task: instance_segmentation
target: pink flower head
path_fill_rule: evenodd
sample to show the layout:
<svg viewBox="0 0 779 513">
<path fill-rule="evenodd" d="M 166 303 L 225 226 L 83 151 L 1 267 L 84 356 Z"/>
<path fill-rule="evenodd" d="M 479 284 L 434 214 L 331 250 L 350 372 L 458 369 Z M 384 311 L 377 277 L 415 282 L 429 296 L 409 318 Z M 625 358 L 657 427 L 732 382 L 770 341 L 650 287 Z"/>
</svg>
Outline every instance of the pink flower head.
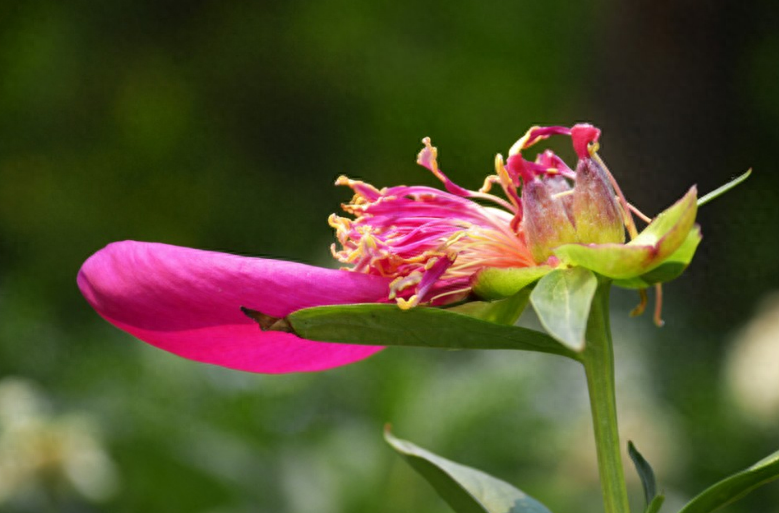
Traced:
<svg viewBox="0 0 779 513">
<path fill-rule="evenodd" d="M 417 161 L 442 181 L 445 191 L 425 186 L 397 186 L 380 189 L 342 176 L 335 183 L 352 188 L 355 197 L 342 207 L 351 217 L 330 216 L 330 225 L 335 228 L 339 247 L 333 246 L 333 254 L 346 268 L 333 270 L 280 261 L 245 257 L 158 244 L 128 241 L 112 244 L 94 254 L 82 265 L 77 282 L 87 301 L 110 323 L 153 345 L 187 358 L 242 370 L 271 373 L 321 370 L 361 360 L 382 348 L 315 342 L 285 332 L 260 330 L 254 320 L 243 313 L 246 308 L 280 319 L 298 310 L 321 305 L 395 301 L 404 310 L 421 304 L 439 305 L 470 298 L 477 275 L 485 269 L 516 269 L 556 263 L 550 252 L 551 246 L 581 241 L 575 217 L 577 209 L 592 217 L 591 201 L 604 193 L 613 203 L 613 191 L 605 184 L 593 156 L 600 131 L 588 124 L 571 127 L 533 127 L 511 148 L 507 165 L 499 154 L 495 160 L 495 174 L 488 176 L 478 191 L 468 190 L 452 182 L 439 168 L 436 148 L 426 139 Z M 523 152 L 552 135 L 570 136 L 580 160 L 575 172 L 551 151 L 541 152 L 533 161 L 524 159 Z M 598 178 L 586 187 L 577 183 L 582 176 Z M 583 200 L 571 191 L 571 180 L 581 192 Z M 490 192 L 496 183 L 501 187 L 501 197 Z M 602 221 L 591 218 L 593 227 Z M 613 211 L 606 221 L 613 222 Z"/>
<path fill-rule="evenodd" d="M 330 224 L 335 228 L 342 249 L 333 248 L 333 255 L 353 271 L 391 278 L 390 299 L 396 299 L 401 308 L 410 308 L 422 303 L 437 305 L 463 299 L 471 293 L 474 276 L 484 268 L 524 268 L 546 263 L 554 247 L 571 242 L 601 242 L 599 230 L 608 223 L 607 241 L 622 242 L 624 229 L 614 195 L 605 175 L 591 159 L 600 131 L 591 125 L 582 124 L 569 128 L 557 126 L 532 128 L 510 149 L 508 165 L 499 154 L 495 162 L 495 174 L 488 176 L 480 190 L 470 191 L 454 183 L 439 169 L 436 149 L 426 137 L 417 162 L 431 171 L 444 185 L 446 191 L 420 186 L 396 186 L 379 190 L 368 184 L 342 177 L 335 183 L 351 187 L 356 195 L 343 209 L 355 219 L 331 215 Z M 522 152 L 553 135 L 570 135 L 575 149 L 582 152 L 576 173 L 550 150 L 543 151 L 532 161 L 526 160 Z M 489 193 L 493 184 L 501 185 L 503 197 Z M 593 229 L 583 239 L 585 225 Z M 581 224 L 577 232 L 577 213 Z"/>
<path fill-rule="evenodd" d="M 427 168 L 443 182 L 447 192 L 424 186 L 396 186 L 379 190 L 365 183 L 340 177 L 336 184 L 349 186 L 355 194 L 351 202 L 342 207 L 356 219 L 351 219 L 332 215 L 330 220 L 342 249 L 338 251 L 333 244 L 333 254 L 340 262 L 351 265 L 350 270 L 392 279 L 389 298 L 396 299 L 401 308 L 409 308 L 422 303 L 440 304 L 462 299 L 470 293 L 472 276 L 484 267 L 526 267 L 536 265 L 531 254 L 512 221 L 518 214 L 520 201 L 515 188 L 505 175 L 500 161 L 495 179 L 503 185 L 507 200 L 488 193 L 490 181 L 479 191 L 470 191 L 453 183 L 438 167 L 436 148 L 425 138 L 425 147 L 419 154 L 418 163 Z M 473 199 L 480 199 L 492 206 L 485 206 Z"/>
</svg>

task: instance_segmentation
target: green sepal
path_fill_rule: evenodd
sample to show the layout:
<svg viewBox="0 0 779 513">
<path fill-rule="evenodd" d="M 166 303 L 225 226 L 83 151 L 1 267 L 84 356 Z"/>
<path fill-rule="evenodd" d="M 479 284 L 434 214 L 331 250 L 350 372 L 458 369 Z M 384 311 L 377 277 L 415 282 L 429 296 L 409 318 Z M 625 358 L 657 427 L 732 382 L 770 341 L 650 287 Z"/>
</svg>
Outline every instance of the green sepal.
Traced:
<svg viewBox="0 0 779 513">
<path fill-rule="evenodd" d="M 685 196 L 654 219 L 637 237 L 626 244 L 566 244 L 554 249 L 554 253 L 564 264 L 584 267 L 609 278 L 620 280 L 627 280 L 641 276 L 658 267 L 679 249 L 685 241 L 693 227 L 697 211 L 697 190 L 693 186 Z"/>
<path fill-rule="evenodd" d="M 702 238 L 700 227 L 696 224 L 689 232 L 687 237 L 680 247 L 660 265 L 651 271 L 641 276 L 625 280 L 615 280 L 614 284 L 621 287 L 631 289 L 640 289 L 647 288 L 655 284 L 668 282 L 680 276 L 689 265 L 693 257 Z"/>
<path fill-rule="evenodd" d="M 475 469 L 451 461 L 436 455 L 407 441 L 395 438 L 387 428 L 384 435 L 385 439 L 436 491 L 456 513 L 551 513 L 544 505 L 508 483 Z"/>
<path fill-rule="evenodd" d="M 641 481 L 643 488 L 647 506 L 651 505 L 657 495 L 656 481 L 654 472 L 651 466 L 636 448 L 632 441 L 628 441 L 628 453 L 635 467 Z"/>
<path fill-rule="evenodd" d="M 578 360 L 578 355 L 568 349 L 546 334 L 535 330 L 493 323 L 448 310 L 421 306 L 404 311 L 394 304 L 371 304 L 360 304 L 321 306 L 296 311 L 286 318 L 295 334 L 308 340 L 354 344 L 435 348 L 444 349 L 505 349 L 524 350 L 555 354 Z"/>
<path fill-rule="evenodd" d="M 473 291 L 478 297 L 489 300 L 501 299 L 513 296 L 538 280 L 553 270 L 552 266 L 544 265 L 530 267 L 514 268 L 485 268 L 477 274 L 473 284 Z"/>
<path fill-rule="evenodd" d="M 514 325 L 526 307 L 529 301 L 530 290 L 525 288 L 513 296 L 508 298 L 496 301 L 472 301 L 446 308 L 449 311 L 458 313 L 497 324 Z"/>
<path fill-rule="evenodd" d="M 713 485 L 691 500 L 679 513 L 710 513 L 741 498 L 756 488 L 773 480 L 779 478 L 779 450 L 746 469 L 730 476 Z"/>
<path fill-rule="evenodd" d="M 551 336 L 573 351 L 580 352 L 585 348 L 585 333 L 591 305 L 597 287 L 598 281 L 594 274 L 590 271 L 581 267 L 576 267 L 568 269 L 557 269 L 543 277 L 534 288 L 530 296 L 530 300 L 542 325 Z"/>
</svg>

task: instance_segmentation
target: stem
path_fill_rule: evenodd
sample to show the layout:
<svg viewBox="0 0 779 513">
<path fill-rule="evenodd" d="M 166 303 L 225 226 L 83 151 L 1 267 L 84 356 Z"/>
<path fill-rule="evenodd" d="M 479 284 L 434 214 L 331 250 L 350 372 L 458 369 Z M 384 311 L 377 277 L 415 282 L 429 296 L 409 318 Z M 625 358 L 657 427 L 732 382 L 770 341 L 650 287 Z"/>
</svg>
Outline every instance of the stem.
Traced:
<svg viewBox="0 0 779 513">
<path fill-rule="evenodd" d="M 599 471 L 606 513 L 630 513 L 621 457 L 615 397 L 614 362 L 609 317 L 609 303 L 610 281 L 600 280 L 591 308 L 586 334 L 586 347 L 582 355 L 582 359 L 585 369 L 589 393 L 597 453 Z"/>
</svg>

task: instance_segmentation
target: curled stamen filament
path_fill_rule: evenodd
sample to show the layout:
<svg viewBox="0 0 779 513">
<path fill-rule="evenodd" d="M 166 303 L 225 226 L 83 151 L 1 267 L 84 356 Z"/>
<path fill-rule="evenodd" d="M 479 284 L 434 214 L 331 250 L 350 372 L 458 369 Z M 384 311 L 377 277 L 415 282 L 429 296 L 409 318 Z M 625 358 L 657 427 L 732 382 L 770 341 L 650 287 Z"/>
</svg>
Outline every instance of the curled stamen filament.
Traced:
<svg viewBox="0 0 779 513">
<path fill-rule="evenodd" d="M 638 208 L 633 205 L 629 203 L 628 204 L 629 209 L 643 221 L 647 223 L 647 224 L 651 223 L 652 219 L 641 212 Z"/>
</svg>

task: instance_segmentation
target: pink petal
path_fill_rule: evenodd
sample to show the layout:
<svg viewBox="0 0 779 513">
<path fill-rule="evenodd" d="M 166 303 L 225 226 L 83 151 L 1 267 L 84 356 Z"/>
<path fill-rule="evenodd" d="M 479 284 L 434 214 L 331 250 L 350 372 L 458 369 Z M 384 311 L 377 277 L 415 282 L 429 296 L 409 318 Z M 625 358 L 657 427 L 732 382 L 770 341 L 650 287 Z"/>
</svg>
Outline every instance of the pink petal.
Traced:
<svg viewBox="0 0 779 513">
<path fill-rule="evenodd" d="M 313 342 L 282 332 L 262 332 L 257 324 L 240 312 L 242 306 L 281 318 L 296 310 L 321 305 L 386 301 L 389 279 L 345 271 L 333 270 L 284 261 L 245 257 L 154 243 L 126 241 L 111 244 L 90 257 L 81 268 L 77 280 L 82 293 L 99 314 L 114 325 L 155 346 L 189 359 L 251 372 L 278 373 L 322 370 L 362 360 L 383 348 L 379 347 Z"/>
</svg>

